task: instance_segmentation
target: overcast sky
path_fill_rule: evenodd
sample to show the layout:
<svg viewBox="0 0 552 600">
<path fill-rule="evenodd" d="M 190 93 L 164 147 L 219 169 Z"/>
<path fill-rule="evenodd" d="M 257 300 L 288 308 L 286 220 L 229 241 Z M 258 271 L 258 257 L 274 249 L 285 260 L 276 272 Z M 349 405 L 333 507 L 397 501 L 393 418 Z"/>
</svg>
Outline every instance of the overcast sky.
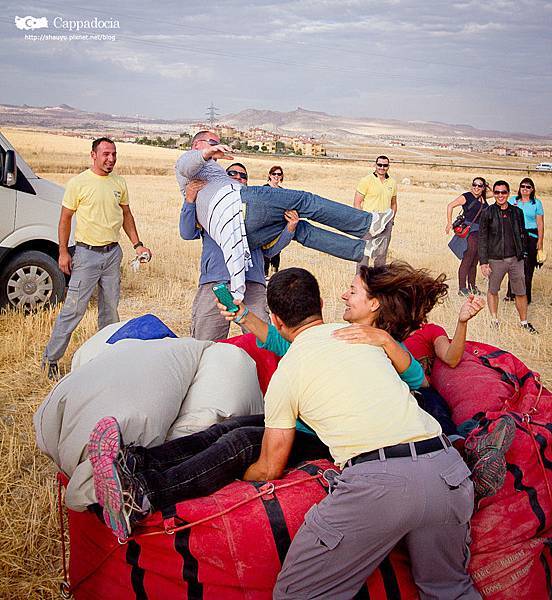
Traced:
<svg viewBox="0 0 552 600">
<path fill-rule="evenodd" d="M 2 68 L 0 103 L 47 105 L 66 103 L 81 109 L 128 115 L 138 114 L 164 118 L 200 118 L 212 100 L 223 115 L 249 108 L 288 111 L 300 107 L 341 115 L 466 123 L 481 128 L 546 134 L 552 132 L 552 1 L 538 0 L 440 0 L 257 0 L 253 1 L 221 0 L 215 3 L 174 0 L 155 2 L 97 0 L 89 5 L 82 2 L 14 2 L 1 0 L 0 41 Z M 120 29 L 82 30 L 78 34 L 116 35 L 115 41 L 80 40 L 62 41 L 25 39 L 26 34 L 70 35 L 78 33 L 53 27 L 54 18 L 119 20 Z M 28 16 L 48 18 L 49 28 L 27 31 L 16 28 L 14 18 Z"/>
</svg>

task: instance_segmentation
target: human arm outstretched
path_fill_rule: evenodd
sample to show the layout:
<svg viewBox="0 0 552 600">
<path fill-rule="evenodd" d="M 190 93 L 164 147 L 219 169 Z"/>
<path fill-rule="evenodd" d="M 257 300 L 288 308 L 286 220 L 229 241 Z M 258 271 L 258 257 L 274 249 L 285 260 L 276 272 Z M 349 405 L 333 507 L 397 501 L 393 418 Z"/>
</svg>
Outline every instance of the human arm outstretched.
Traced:
<svg viewBox="0 0 552 600">
<path fill-rule="evenodd" d="M 246 331 L 253 334 L 257 339 L 257 346 L 263 349 L 269 350 L 278 356 L 283 356 L 289 348 L 290 342 L 284 339 L 273 325 L 265 322 L 252 312 L 248 311 L 243 317 L 246 308 L 243 303 L 234 301 L 240 309 L 235 313 L 231 313 L 227 311 L 225 306 L 219 303 L 217 305 L 222 316 L 229 321 L 239 320 L 240 326 Z"/>
<path fill-rule="evenodd" d="M 243 477 L 244 481 L 264 481 L 278 479 L 283 473 L 293 446 L 296 429 L 294 428 L 287 429 L 265 428 L 259 459 L 248 468 Z"/>
<path fill-rule="evenodd" d="M 455 368 L 462 358 L 465 347 L 467 328 L 467 322 L 485 307 L 485 301 L 479 297 L 475 297 L 472 293 L 461 306 L 455 331 L 452 340 L 449 341 L 446 336 L 439 336 L 433 341 L 436 356 L 451 368 Z"/>
</svg>

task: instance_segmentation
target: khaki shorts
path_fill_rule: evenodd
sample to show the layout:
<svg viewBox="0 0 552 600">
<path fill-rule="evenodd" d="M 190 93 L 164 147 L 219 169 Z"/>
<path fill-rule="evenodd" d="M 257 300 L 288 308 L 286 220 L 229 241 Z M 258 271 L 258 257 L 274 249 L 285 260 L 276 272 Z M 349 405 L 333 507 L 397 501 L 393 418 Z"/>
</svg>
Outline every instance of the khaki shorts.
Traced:
<svg viewBox="0 0 552 600">
<path fill-rule="evenodd" d="M 488 291 L 492 294 L 498 294 L 503 279 L 508 273 L 512 294 L 518 296 L 522 296 L 526 294 L 524 267 L 524 260 L 518 260 L 515 256 L 500 260 L 489 259 L 489 265 L 491 269 L 491 273 L 489 277 Z"/>
</svg>

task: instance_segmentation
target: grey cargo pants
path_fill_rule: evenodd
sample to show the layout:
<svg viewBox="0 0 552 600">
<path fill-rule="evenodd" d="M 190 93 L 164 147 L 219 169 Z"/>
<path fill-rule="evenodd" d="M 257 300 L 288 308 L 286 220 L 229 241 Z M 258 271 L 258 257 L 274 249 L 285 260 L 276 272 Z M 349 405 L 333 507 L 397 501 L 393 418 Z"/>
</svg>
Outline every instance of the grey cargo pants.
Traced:
<svg viewBox="0 0 552 600">
<path fill-rule="evenodd" d="M 44 352 L 43 359 L 51 363 L 55 363 L 62 357 L 66 350 L 73 332 L 83 318 L 94 289 L 98 286 L 98 329 L 119 321 L 118 306 L 120 291 L 120 267 L 122 256 L 122 248 L 118 245 L 107 252 L 99 252 L 80 246 L 76 246 L 72 261 L 72 270 L 65 302 L 57 318 L 49 341 Z"/>
<path fill-rule="evenodd" d="M 207 340 L 214 341 L 227 338 L 229 332 L 230 324 L 220 313 L 215 303 L 216 299 L 212 290 L 214 282 L 200 285 L 193 301 L 190 336 L 198 340 Z M 257 282 L 246 281 L 246 289 L 244 297 L 244 304 L 257 316 L 265 322 L 269 322 L 269 315 L 266 297 L 266 286 Z"/>
<path fill-rule="evenodd" d="M 361 588 L 368 577 L 403 537 L 411 558 L 413 576 L 421 598 L 434 600 L 481 599 L 467 572 L 469 533 L 469 522 L 474 506 L 473 488 L 469 469 L 453 447 L 415 457 L 386 459 L 360 463 L 343 469 L 331 494 L 308 511 L 303 524 L 292 541 L 274 590 L 274 599 L 315 599 L 350 600 Z"/>
</svg>

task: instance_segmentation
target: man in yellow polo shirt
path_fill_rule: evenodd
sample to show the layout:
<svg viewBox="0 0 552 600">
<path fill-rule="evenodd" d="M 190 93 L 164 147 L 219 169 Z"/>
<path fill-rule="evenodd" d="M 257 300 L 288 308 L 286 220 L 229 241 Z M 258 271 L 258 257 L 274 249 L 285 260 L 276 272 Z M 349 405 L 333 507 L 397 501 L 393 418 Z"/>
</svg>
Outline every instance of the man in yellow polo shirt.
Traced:
<svg viewBox="0 0 552 600">
<path fill-rule="evenodd" d="M 395 179 L 389 176 L 388 172 L 390 164 L 389 157 L 381 155 L 376 158 L 374 172 L 362 178 L 358 183 L 353 203 L 354 207 L 367 211 L 371 211 L 384 212 L 391 208 L 395 216 L 397 212 L 397 188 Z M 374 258 L 374 266 L 381 266 L 385 265 L 390 241 L 393 224 L 393 220 L 391 220 L 384 231 L 384 241 L 380 246 L 378 253 Z M 362 264 L 368 266 L 369 260 L 365 257 L 357 266 L 357 274 Z"/>
<path fill-rule="evenodd" d="M 149 260 L 151 253 L 139 239 L 134 219 L 129 206 L 127 186 L 124 178 L 112 173 L 117 159 L 116 147 L 112 140 L 104 137 L 94 140 L 91 151 L 92 167 L 67 181 L 58 228 L 59 244 L 59 268 L 70 277 L 65 302 L 57 318 L 49 341 L 43 355 L 43 367 L 48 366 L 48 375 L 52 380 L 59 377 L 58 361 L 64 354 L 73 332 L 83 317 L 94 289 L 98 286 L 98 330 L 119 320 L 118 307 L 120 288 L 120 267 L 122 252 L 118 242 L 121 226 L 132 243 L 137 255 Z M 76 245 L 73 257 L 69 251 L 68 246 L 73 215 L 76 216 L 75 240 Z"/>
<path fill-rule="evenodd" d="M 369 576 L 400 540 L 404 539 L 410 553 L 413 577 L 423 597 L 480 599 L 467 572 L 468 525 L 473 509 L 473 488 L 468 467 L 441 431 L 439 423 L 417 405 L 406 384 L 402 382 L 382 348 L 365 344 L 348 344 L 331 335 L 340 325 L 323 323 L 321 298 L 316 278 L 305 269 L 291 268 L 275 273 L 268 284 L 267 298 L 273 321 L 282 336 L 293 343 L 279 364 L 265 395 L 265 426 L 260 457 L 245 473 L 244 479 L 258 481 L 272 480 L 281 476 L 293 445 L 297 417 L 312 428 L 328 449 L 343 473 L 332 479 L 332 492 L 307 512 L 304 522 L 292 542 L 274 590 L 274 599 L 327 598 L 354 598 Z"/>
</svg>

